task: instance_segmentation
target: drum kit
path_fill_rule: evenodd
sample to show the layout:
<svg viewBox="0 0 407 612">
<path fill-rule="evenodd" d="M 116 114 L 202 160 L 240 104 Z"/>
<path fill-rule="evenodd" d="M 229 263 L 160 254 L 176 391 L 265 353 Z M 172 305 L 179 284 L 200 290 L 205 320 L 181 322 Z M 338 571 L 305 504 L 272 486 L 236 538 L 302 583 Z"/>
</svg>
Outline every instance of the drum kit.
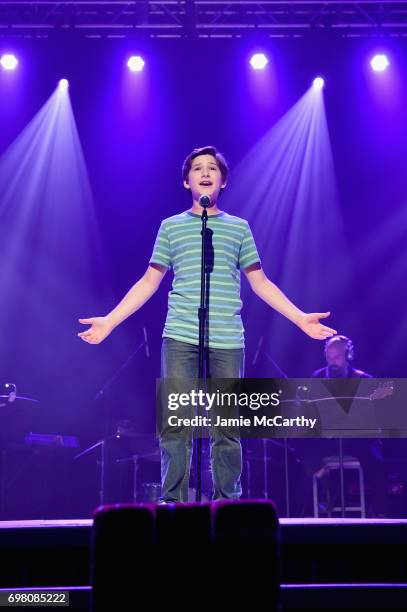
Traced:
<svg viewBox="0 0 407 612">
<path fill-rule="evenodd" d="M 160 453 L 158 440 L 155 434 L 138 432 L 135 422 L 128 420 L 118 420 L 114 434 L 98 441 L 74 456 L 76 460 L 91 452 L 99 450 L 100 454 L 98 462 L 100 478 L 99 500 L 102 505 L 107 500 L 106 489 L 106 479 L 107 471 L 113 467 L 109 464 L 111 454 L 106 452 L 108 445 L 115 441 L 124 443 L 123 446 L 129 454 L 113 459 L 116 465 L 132 462 L 134 475 L 133 484 L 133 500 L 139 502 L 155 502 L 159 501 L 161 485 L 158 479 L 146 482 L 139 478 L 141 460 L 160 464 Z M 21 396 L 17 394 L 16 384 L 7 382 L 0 385 L 0 515 L 4 504 L 6 493 L 6 476 L 4 466 L 6 450 L 16 445 L 30 445 L 36 434 L 32 434 L 38 414 L 39 400 L 29 397 Z M 205 469 L 204 480 L 206 487 L 203 497 L 204 502 L 209 499 L 208 484 L 210 477 L 210 471 Z M 192 501 L 195 495 L 194 489 L 190 488 L 189 496 Z M 62 436 L 53 436 L 53 438 L 62 438 Z M 154 471 L 159 473 L 159 468 Z"/>
<path fill-rule="evenodd" d="M 159 502 L 161 487 L 160 482 L 143 478 L 141 473 L 146 461 L 155 464 L 159 464 L 161 460 L 158 438 L 155 434 L 139 432 L 134 421 L 128 420 L 120 420 L 117 424 L 115 433 L 107 438 L 103 439 L 76 455 L 75 459 L 79 459 L 91 451 L 99 449 L 100 453 L 99 463 L 100 467 L 100 505 L 104 504 L 108 501 L 107 471 L 128 463 L 132 463 L 133 475 L 132 502 Z M 209 464 L 209 448 L 205 447 L 203 455 L 204 468 L 202 477 L 203 487 L 202 501 L 210 501 L 212 482 Z M 110 450 L 115 445 L 121 445 L 119 457 L 113 456 Z M 189 501 L 195 501 L 195 488 L 189 488 Z M 159 468 L 152 471 L 159 474 Z M 194 476 L 193 471 L 191 481 L 194 482 Z"/>
</svg>

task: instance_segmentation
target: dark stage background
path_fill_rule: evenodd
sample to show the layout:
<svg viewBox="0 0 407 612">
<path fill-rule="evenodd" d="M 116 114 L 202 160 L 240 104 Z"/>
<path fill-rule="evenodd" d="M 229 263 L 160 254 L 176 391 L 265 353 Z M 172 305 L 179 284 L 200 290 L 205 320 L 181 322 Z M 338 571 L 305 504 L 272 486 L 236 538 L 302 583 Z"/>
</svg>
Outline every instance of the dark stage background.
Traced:
<svg viewBox="0 0 407 612">
<path fill-rule="evenodd" d="M 234 196 L 226 211 L 246 217 L 253 226 L 267 274 L 304 310 L 333 312 L 327 323 L 354 340 L 356 366 L 380 377 L 406 377 L 407 322 L 405 304 L 407 261 L 404 232 L 407 201 L 407 42 L 400 39 L 346 39 L 325 38 L 268 40 L 261 46 L 271 59 L 267 87 L 260 92 L 252 83 L 247 61 L 256 41 L 84 40 L 59 37 L 53 40 L 0 40 L 0 53 L 11 48 L 20 58 L 19 70 L 13 77 L 0 71 L 0 155 L 4 153 L 53 92 L 60 77 L 70 79 L 69 94 L 93 195 L 95 224 L 86 226 L 65 191 L 55 191 L 53 213 L 31 214 L 26 210 L 27 230 L 21 234 L 18 196 L 0 219 L 0 246 L 13 244 L 17 253 L 12 259 L 1 256 L 0 349 L 0 381 L 17 383 L 18 394 L 40 400 L 32 415 L 31 431 L 78 436 L 82 449 L 113 430 L 118 419 L 132 419 L 138 432 L 154 432 L 155 408 L 155 378 L 159 375 L 160 345 L 171 275 L 150 302 L 99 346 L 86 345 L 76 335 L 80 328 L 77 318 L 106 314 L 145 270 L 161 219 L 189 208 L 190 203 L 181 181 L 181 163 L 193 147 L 213 144 L 224 153 L 233 171 L 256 143 L 298 101 L 318 73 L 326 79 L 324 97 L 344 230 L 340 251 L 334 243 L 321 260 L 310 273 L 305 293 L 300 262 L 282 275 L 285 236 L 273 247 L 264 235 L 256 236 L 259 211 L 250 201 L 239 201 L 238 184 L 245 165 L 234 178 Z M 263 354 L 253 367 L 252 363 L 259 336 L 264 335 L 264 347 L 289 376 L 308 376 L 324 363 L 322 342 L 312 341 L 249 293 L 246 281 L 242 279 L 247 349 L 247 376 L 266 377 L 278 375 Z M 57 512 L 80 515 L 97 503 L 94 461 L 88 458 L 65 477 L 73 491 L 67 506 Z M 393 85 L 381 97 L 365 70 L 367 55 L 383 44 L 392 53 Z M 103 396 L 95 401 L 97 393 L 143 341 L 143 326 L 148 330 L 151 357 L 140 349 Z M 142 75 L 130 75 L 124 63 L 130 53 L 140 53 L 148 62 Z M 63 237 L 44 252 L 41 236 L 63 225 Z M 312 229 L 316 240 L 325 233 L 331 202 L 325 201 L 324 222 Z M 339 291 L 336 285 L 345 259 L 350 271 Z M 273 226 L 273 201 L 270 197 L 264 224 Z M 302 253 L 307 229 L 298 241 L 299 259 Z M 31 190 L 30 184 L 19 184 L 18 190 Z M 251 160 L 251 171 L 255 177 L 256 159 Z M 13 180 L 2 174 L 3 186 Z"/>
</svg>

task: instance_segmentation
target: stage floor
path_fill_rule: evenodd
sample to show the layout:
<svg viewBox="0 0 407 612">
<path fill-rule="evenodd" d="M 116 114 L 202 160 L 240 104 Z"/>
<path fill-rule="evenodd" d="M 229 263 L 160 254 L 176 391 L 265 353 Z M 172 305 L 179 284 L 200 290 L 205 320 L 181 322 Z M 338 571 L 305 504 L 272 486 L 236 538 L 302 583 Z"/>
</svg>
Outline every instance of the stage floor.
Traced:
<svg viewBox="0 0 407 612">
<path fill-rule="evenodd" d="M 315 518 L 283 518 L 279 520 L 280 532 L 281 595 L 284 611 L 306 609 L 361 609 L 367 606 L 371 609 L 404 609 L 407 593 L 407 519 Z M 4 560 L 0 580 L 0 592 L 5 589 L 52 590 L 61 589 L 70 590 L 70 609 L 89 611 L 91 597 L 92 531 L 93 519 L 25 520 L 0 521 L 0 547 Z M 267 558 L 267 551 L 262 550 L 261 558 Z"/>
<path fill-rule="evenodd" d="M 279 519 L 280 526 L 317 525 L 407 525 L 407 519 L 379 519 L 357 518 L 306 518 L 283 518 Z M 55 520 L 24 520 L 0 521 L 0 529 L 38 528 L 55 527 L 92 527 L 93 523 L 92 519 L 57 519 Z"/>
</svg>

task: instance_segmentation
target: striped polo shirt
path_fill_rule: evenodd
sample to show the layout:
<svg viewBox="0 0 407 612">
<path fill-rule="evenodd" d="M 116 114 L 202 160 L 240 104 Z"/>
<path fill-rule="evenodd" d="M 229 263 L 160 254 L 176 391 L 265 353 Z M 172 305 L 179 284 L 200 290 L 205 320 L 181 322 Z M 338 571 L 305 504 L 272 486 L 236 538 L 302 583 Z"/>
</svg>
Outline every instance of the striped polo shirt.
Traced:
<svg viewBox="0 0 407 612">
<path fill-rule="evenodd" d="M 241 317 L 242 302 L 240 296 L 240 270 L 260 261 L 251 230 L 247 221 L 235 216 L 222 212 L 215 215 L 208 215 L 206 248 L 207 254 L 207 281 L 206 304 L 208 311 L 206 323 L 206 346 L 225 349 L 240 348 L 244 346 L 244 330 Z M 201 258 L 201 216 L 187 211 L 163 220 L 159 229 L 150 261 L 173 269 L 174 277 L 168 301 L 168 311 L 163 336 L 198 346 L 199 330 L 198 312 L 200 301 Z"/>
</svg>

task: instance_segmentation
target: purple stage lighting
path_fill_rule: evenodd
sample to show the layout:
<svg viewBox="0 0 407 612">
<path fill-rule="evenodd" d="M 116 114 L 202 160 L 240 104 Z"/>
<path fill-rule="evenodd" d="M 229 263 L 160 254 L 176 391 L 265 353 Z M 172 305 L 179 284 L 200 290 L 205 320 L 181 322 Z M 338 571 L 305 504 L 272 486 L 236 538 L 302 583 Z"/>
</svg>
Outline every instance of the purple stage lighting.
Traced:
<svg viewBox="0 0 407 612">
<path fill-rule="evenodd" d="M 319 76 L 313 80 L 313 88 L 316 90 L 322 90 L 322 89 L 324 86 L 325 82 L 323 78 Z"/>
<path fill-rule="evenodd" d="M 389 61 L 386 55 L 384 54 L 377 54 L 371 59 L 370 64 L 372 68 L 375 72 L 382 72 L 386 70 L 389 65 Z"/>
<path fill-rule="evenodd" d="M 251 57 L 250 62 L 251 65 L 253 69 L 258 70 L 264 69 L 267 64 L 268 64 L 268 60 L 266 56 L 262 53 L 256 53 Z"/>
<path fill-rule="evenodd" d="M 59 89 L 63 91 L 65 91 L 68 89 L 69 85 L 69 83 L 67 79 L 64 78 L 59 81 Z"/>
<path fill-rule="evenodd" d="M 12 54 L 5 54 L 0 58 L 0 63 L 4 70 L 15 70 L 18 64 L 18 61 L 16 57 Z"/>
<path fill-rule="evenodd" d="M 143 68 L 145 63 L 141 56 L 132 56 L 128 59 L 127 64 L 128 68 L 133 72 L 138 72 L 142 71 Z"/>
</svg>

